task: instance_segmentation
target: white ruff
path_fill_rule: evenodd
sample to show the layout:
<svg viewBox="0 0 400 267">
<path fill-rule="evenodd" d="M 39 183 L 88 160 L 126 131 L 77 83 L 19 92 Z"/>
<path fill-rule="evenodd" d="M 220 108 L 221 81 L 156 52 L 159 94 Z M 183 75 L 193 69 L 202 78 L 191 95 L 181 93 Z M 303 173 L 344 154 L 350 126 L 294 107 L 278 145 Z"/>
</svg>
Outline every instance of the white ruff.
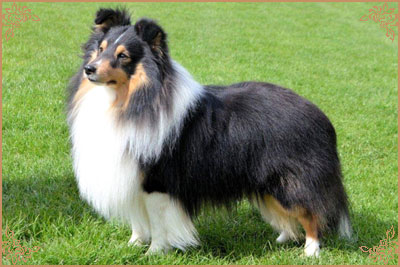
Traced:
<svg viewBox="0 0 400 267">
<path fill-rule="evenodd" d="M 105 86 L 97 86 L 89 90 L 74 106 L 71 110 L 68 118 L 71 130 L 72 152 L 75 172 L 81 196 L 98 212 L 106 218 L 118 218 L 131 224 L 133 231 L 131 242 L 136 240 L 146 242 L 150 239 L 151 233 L 149 217 L 157 208 L 153 205 L 149 205 L 141 186 L 143 177 L 138 164 L 139 159 L 146 160 L 156 160 L 160 155 L 167 140 L 174 140 L 178 135 L 182 127 L 182 123 L 188 111 L 199 98 L 203 90 L 202 86 L 195 82 L 188 72 L 178 64 L 173 62 L 176 73 L 176 85 L 172 101 L 172 111 L 170 117 L 165 113 L 159 114 L 159 120 L 157 125 L 145 124 L 139 127 L 132 122 L 117 124 L 117 118 L 111 106 L 116 97 L 115 90 Z M 185 216 L 181 214 L 182 222 L 174 222 L 174 229 L 170 243 L 178 247 L 195 243 L 195 232 Z M 169 208 L 171 213 L 180 214 L 184 211 L 179 207 L 171 204 Z"/>
<path fill-rule="evenodd" d="M 140 174 L 138 164 L 136 160 L 126 152 L 128 141 L 128 136 L 127 131 L 122 128 L 116 126 L 115 116 L 110 109 L 110 107 L 116 96 L 113 89 L 103 86 L 95 86 L 76 104 L 70 117 L 71 127 L 71 137 L 73 146 L 72 153 L 74 161 L 74 167 L 81 196 L 91 204 L 99 213 L 108 218 L 113 217 L 126 217 L 126 213 L 131 207 L 134 200 L 134 196 L 137 195 L 140 181 Z"/>
</svg>

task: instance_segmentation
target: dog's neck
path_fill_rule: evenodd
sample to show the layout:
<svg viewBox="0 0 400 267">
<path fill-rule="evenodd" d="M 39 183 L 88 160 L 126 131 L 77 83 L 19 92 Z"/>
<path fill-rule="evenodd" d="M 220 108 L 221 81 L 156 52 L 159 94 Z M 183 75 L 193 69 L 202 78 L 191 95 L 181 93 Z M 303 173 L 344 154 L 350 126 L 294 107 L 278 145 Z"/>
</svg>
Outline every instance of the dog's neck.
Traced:
<svg viewBox="0 0 400 267">
<path fill-rule="evenodd" d="M 164 147 L 173 145 L 180 134 L 184 120 L 190 111 L 196 104 L 202 96 L 204 89 L 202 85 L 195 81 L 185 68 L 175 61 L 171 61 L 173 70 L 171 80 L 172 82 L 168 85 L 164 84 L 162 89 L 156 93 L 161 94 L 166 93 L 161 90 L 167 90 L 167 96 L 156 96 L 150 108 L 156 113 L 151 117 L 145 117 L 138 121 L 132 120 L 133 125 L 129 139 L 129 152 L 135 157 L 139 159 L 143 162 L 147 162 L 157 160 L 161 154 Z M 166 98 L 162 101 L 159 101 L 162 97 Z"/>
</svg>

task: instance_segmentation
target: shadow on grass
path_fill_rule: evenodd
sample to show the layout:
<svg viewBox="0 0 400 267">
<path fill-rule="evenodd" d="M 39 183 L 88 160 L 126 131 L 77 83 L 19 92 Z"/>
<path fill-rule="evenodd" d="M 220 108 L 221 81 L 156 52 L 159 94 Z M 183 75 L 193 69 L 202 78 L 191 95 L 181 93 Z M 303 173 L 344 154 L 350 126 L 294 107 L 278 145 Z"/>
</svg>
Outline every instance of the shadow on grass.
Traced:
<svg viewBox="0 0 400 267">
<path fill-rule="evenodd" d="M 37 225 L 38 221 L 54 224 L 67 220 L 77 225 L 82 223 L 83 214 L 90 214 L 94 219 L 100 219 L 85 202 L 80 199 L 75 180 L 72 174 L 63 178 L 59 177 L 34 179 L 15 180 L 11 181 L 6 179 L 2 181 L 3 193 L 2 197 L 3 209 L 3 231 L 7 223 L 17 228 L 18 238 L 28 240 L 33 237 L 39 239 L 45 229 L 36 229 L 44 224 Z M 268 225 L 262 221 L 261 217 L 255 209 L 239 207 L 231 211 L 230 215 L 223 216 L 217 211 L 205 211 L 195 222 L 203 246 L 188 251 L 189 254 L 200 252 L 222 258 L 227 257 L 238 259 L 243 256 L 250 256 L 259 257 L 271 252 L 275 252 L 284 249 L 300 248 L 304 245 L 304 241 L 292 242 L 282 245 L 275 244 L 278 234 Z M 386 237 L 386 232 L 393 225 L 396 230 L 398 223 L 395 219 L 385 221 L 379 220 L 372 214 L 352 214 L 352 222 L 354 230 L 354 241 L 341 240 L 335 235 L 329 235 L 323 239 L 323 247 L 351 251 L 357 251 L 361 245 L 371 247 L 379 244 L 380 240 Z"/>
<path fill-rule="evenodd" d="M 275 241 L 279 234 L 272 229 L 268 224 L 264 223 L 256 210 L 248 211 L 248 216 L 243 216 L 233 212 L 225 223 L 227 225 L 215 228 L 213 225 L 208 225 L 200 220 L 198 228 L 203 246 L 202 249 L 205 253 L 210 253 L 215 257 L 223 258 L 228 256 L 237 260 L 244 256 L 262 257 L 269 253 L 273 253 L 281 251 L 284 258 L 284 250 L 301 249 L 301 254 L 304 247 L 304 238 L 297 241 L 290 241 L 284 244 L 277 244 Z M 371 214 L 360 214 L 356 213 L 351 215 L 353 230 L 353 234 L 350 240 L 339 238 L 337 234 L 332 233 L 324 236 L 321 241 L 321 248 L 347 251 L 352 252 L 358 252 L 362 253 L 358 247 L 365 246 L 371 247 L 379 245 L 381 240 L 386 238 L 386 231 L 390 229 L 392 225 L 397 229 L 398 222 L 395 220 L 379 220 Z M 236 221 L 234 225 L 228 222 L 233 219 Z M 222 223 L 223 225 L 224 221 L 218 220 L 217 224 Z M 249 219 L 253 223 L 249 226 Z"/>
<path fill-rule="evenodd" d="M 38 227 L 46 227 L 46 225 L 55 225 L 64 221 L 76 225 L 82 222 L 83 216 L 88 213 L 97 216 L 85 202 L 80 199 L 75 180 L 72 174 L 64 177 L 49 177 L 45 174 L 40 174 L 33 177 L 28 177 L 23 179 L 13 180 L 3 179 L 2 184 L 2 206 L 3 230 L 8 225 L 14 228 L 16 236 L 20 239 L 27 240 L 31 238 L 40 238 L 40 235 L 47 229 L 38 229 Z"/>
</svg>

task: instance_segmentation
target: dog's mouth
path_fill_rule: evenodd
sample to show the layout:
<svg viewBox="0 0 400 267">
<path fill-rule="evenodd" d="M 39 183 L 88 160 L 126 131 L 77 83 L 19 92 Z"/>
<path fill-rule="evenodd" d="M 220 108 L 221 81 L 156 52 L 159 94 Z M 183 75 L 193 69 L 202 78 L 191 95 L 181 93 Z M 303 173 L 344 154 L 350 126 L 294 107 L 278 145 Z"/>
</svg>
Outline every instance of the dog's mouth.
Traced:
<svg viewBox="0 0 400 267">
<path fill-rule="evenodd" d="M 89 76 L 87 77 L 89 81 L 94 82 L 98 82 L 97 79 L 96 79 L 93 77 L 91 76 Z"/>
<path fill-rule="evenodd" d="M 101 84 L 111 85 L 115 85 L 117 84 L 116 80 L 110 80 L 106 82 L 100 80 L 99 78 L 95 76 L 90 75 L 87 77 L 89 81 L 94 83 Z"/>
</svg>

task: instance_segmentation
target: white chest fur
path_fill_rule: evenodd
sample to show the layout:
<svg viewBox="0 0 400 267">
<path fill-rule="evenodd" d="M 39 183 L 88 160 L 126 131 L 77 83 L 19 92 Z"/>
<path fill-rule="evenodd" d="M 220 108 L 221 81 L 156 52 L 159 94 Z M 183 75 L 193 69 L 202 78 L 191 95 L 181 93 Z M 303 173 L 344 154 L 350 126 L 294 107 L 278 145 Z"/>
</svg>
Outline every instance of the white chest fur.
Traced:
<svg viewBox="0 0 400 267">
<path fill-rule="evenodd" d="M 72 154 L 74 162 L 74 168 L 81 196 L 86 200 L 101 214 L 107 218 L 114 217 L 124 217 L 128 209 L 130 209 L 140 187 L 140 173 L 137 161 L 127 153 L 127 148 L 129 141 L 129 135 L 127 130 L 117 126 L 115 118 L 110 107 L 116 96 L 114 90 L 104 86 L 98 86 L 91 89 L 76 105 L 71 121 Z"/>
</svg>

